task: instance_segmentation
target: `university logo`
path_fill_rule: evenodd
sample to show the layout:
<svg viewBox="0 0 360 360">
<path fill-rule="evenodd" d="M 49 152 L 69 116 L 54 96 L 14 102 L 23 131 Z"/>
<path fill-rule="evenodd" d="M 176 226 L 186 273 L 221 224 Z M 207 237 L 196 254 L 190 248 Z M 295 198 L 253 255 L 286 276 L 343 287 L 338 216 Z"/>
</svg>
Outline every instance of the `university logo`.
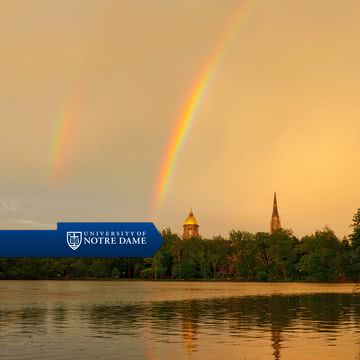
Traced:
<svg viewBox="0 0 360 360">
<path fill-rule="evenodd" d="M 72 250 L 77 250 L 80 246 L 82 242 L 82 232 L 67 232 L 67 243 Z"/>
</svg>

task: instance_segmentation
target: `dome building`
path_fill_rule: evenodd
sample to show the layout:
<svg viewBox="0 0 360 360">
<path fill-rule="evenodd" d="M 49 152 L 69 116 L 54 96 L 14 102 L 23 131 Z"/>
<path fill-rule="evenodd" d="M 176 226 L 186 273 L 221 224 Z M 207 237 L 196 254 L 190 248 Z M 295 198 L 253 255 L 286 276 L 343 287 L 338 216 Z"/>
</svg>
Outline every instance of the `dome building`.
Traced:
<svg viewBox="0 0 360 360">
<path fill-rule="evenodd" d="M 193 237 L 199 237 L 199 225 L 197 219 L 194 217 L 192 209 L 191 209 L 189 214 L 187 218 L 185 220 L 183 226 L 183 239 L 189 239 Z"/>
</svg>

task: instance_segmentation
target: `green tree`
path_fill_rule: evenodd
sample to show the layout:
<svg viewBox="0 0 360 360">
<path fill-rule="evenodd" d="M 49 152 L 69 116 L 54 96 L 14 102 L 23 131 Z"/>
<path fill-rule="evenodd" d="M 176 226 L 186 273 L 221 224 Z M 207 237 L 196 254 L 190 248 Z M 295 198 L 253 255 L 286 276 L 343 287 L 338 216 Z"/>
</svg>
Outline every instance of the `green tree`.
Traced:
<svg viewBox="0 0 360 360">
<path fill-rule="evenodd" d="M 104 260 L 98 259 L 99 260 L 95 260 L 91 265 L 89 271 L 91 276 L 97 278 L 104 278 L 109 277 L 109 275 L 106 264 Z"/>
<path fill-rule="evenodd" d="M 254 279 L 256 274 L 256 269 L 257 245 L 255 241 L 255 236 L 249 232 L 239 231 L 232 230 L 229 235 L 230 243 L 232 254 L 233 263 L 235 272 L 235 276 L 238 276 L 250 279 Z"/>
<path fill-rule="evenodd" d="M 163 278 L 166 274 L 167 270 L 168 256 L 169 255 L 167 252 L 163 251 L 160 249 L 155 255 L 152 260 L 152 268 L 154 275 L 154 279 Z"/>
<path fill-rule="evenodd" d="M 272 272 L 271 276 L 273 280 L 280 279 L 284 279 L 297 278 L 297 271 L 296 266 L 297 258 L 296 245 L 298 244 L 298 240 L 294 236 L 291 230 L 281 229 L 270 235 L 269 240 L 269 246 L 267 250 L 269 259 L 271 259 L 272 268 L 273 274 Z"/>
<path fill-rule="evenodd" d="M 351 243 L 353 248 L 355 249 L 360 246 L 360 208 L 359 208 L 353 217 L 351 226 L 353 229 L 353 231 L 351 235 L 350 236 Z"/>
<path fill-rule="evenodd" d="M 316 231 L 314 235 L 304 237 L 299 243 L 298 250 L 301 257 L 298 268 L 309 280 L 323 281 L 335 280 L 341 275 L 341 271 L 338 265 L 339 265 L 342 254 L 341 244 L 332 230 L 326 227 L 322 231 Z"/>
<path fill-rule="evenodd" d="M 209 240 L 207 246 L 209 250 L 208 259 L 209 257 L 209 263 L 211 267 L 211 271 L 214 278 L 215 277 L 219 276 L 219 270 L 220 264 L 223 260 L 224 262 L 225 254 L 224 249 L 225 245 L 225 241 L 222 237 L 218 237 L 211 240 Z"/>
<path fill-rule="evenodd" d="M 196 279 L 198 274 L 194 265 L 191 261 L 187 259 L 183 259 L 182 263 L 180 268 L 178 264 L 176 262 L 173 266 L 172 273 L 173 278 L 180 279 Z"/>
<path fill-rule="evenodd" d="M 111 277 L 116 279 L 117 278 L 121 277 L 120 276 L 120 272 L 118 268 L 114 267 L 112 270 Z"/>
<path fill-rule="evenodd" d="M 172 277 L 181 278 L 182 260 L 182 241 L 179 236 L 171 231 L 170 228 L 167 228 L 162 231 L 162 235 L 164 242 L 160 250 L 159 251 L 165 254 L 162 260 L 166 261 L 166 274 Z M 174 276 L 174 270 L 176 267 L 176 276 Z M 161 264 L 164 266 L 164 263 Z"/>
<path fill-rule="evenodd" d="M 142 270 L 140 274 L 143 279 L 152 279 L 154 278 L 154 274 L 152 268 L 146 268 Z"/>
</svg>

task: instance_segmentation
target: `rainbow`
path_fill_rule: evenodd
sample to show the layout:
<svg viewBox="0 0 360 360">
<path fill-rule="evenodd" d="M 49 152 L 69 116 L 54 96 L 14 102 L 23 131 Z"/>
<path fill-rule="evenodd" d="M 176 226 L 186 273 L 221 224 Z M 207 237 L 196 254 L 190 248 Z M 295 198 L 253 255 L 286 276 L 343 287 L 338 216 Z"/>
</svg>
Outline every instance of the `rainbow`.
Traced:
<svg viewBox="0 0 360 360">
<path fill-rule="evenodd" d="M 63 179 L 65 173 L 65 169 L 72 150 L 75 124 L 78 118 L 77 105 L 78 107 L 78 95 L 75 91 L 65 102 L 62 110 L 55 124 L 51 139 L 49 161 L 49 175 L 51 183 L 58 182 Z"/>
<path fill-rule="evenodd" d="M 246 1 L 242 1 L 239 9 L 230 20 L 223 33 L 192 85 L 177 117 L 174 128 L 170 137 L 161 166 L 160 170 L 156 179 L 155 187 L 153 195 L 153 209 L 154 215 L 160 207 L 167 191 L 170 180 L 173 173 L 178 155 L 181 147 L 190 129 L 194 119 L 204 99 L 210 83 L 225 54 L 238 32 L 241 26 L 249 16 L 254 7 L 255 0 L 250 0 Z"/>
</svg>

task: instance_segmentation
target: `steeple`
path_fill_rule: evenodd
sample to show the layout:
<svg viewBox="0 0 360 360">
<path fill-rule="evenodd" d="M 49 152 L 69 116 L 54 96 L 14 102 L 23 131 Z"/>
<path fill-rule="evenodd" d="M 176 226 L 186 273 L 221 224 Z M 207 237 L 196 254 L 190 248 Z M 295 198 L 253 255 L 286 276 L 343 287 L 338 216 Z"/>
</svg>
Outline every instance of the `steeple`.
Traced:
<svg viewBox="0 0 360 360">
<path fill-rule="evenodd" d="M 273 211 L 272 216 L 276 216 L 279 217 L 278 211 L 277 204 L 276 192 L 274 192 L 273 208 Z"/>
<path fill-rule="evenodd" d="M 281 228 L 280 218 L 278 210 L 276 193 L 275 191 L 274 195 L 273 206 L 273 210 L 271 220 L 270 232 L 273 233 Z"/>
</svg>

